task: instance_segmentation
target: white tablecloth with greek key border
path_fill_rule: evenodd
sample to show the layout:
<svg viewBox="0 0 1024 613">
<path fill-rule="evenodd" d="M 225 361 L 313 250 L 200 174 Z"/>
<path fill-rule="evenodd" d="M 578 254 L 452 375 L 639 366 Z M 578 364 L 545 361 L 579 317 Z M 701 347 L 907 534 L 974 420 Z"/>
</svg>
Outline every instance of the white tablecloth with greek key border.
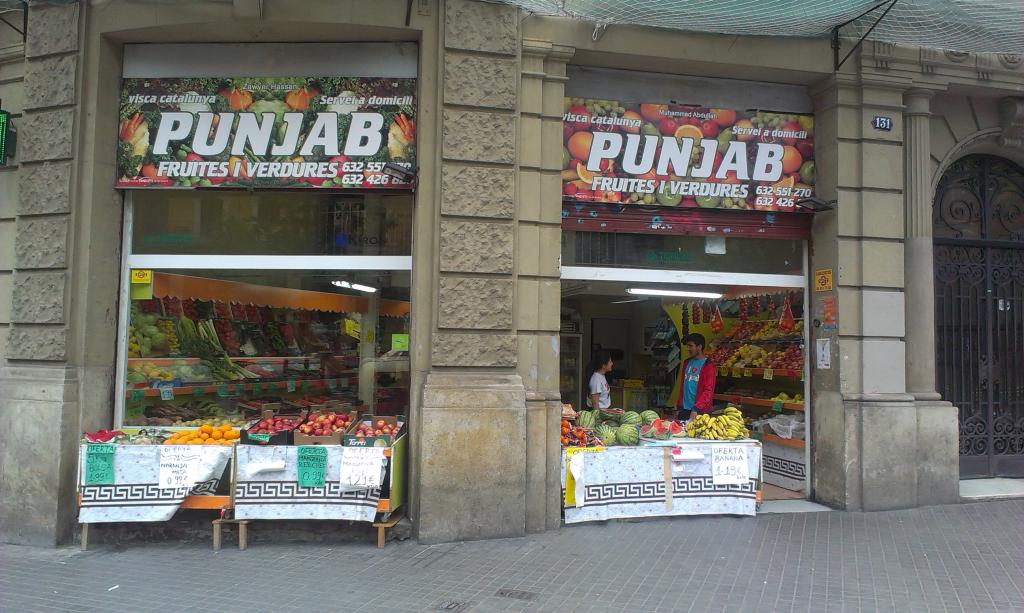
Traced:
<svg viewBox="0 0 1024 613">
<path fill-rule="evenodd" d="M 190 488 L 159 488 L 160 445 L 115 445 L 114 460 L 114 484 L 90 485 L 84 483 L 86 444 L 82 444 L 80 448 L 79 471 L 79 523 L 146 522 L 169 521 L 187 496 L 215 494 L 232 454 L 232 448 L 228 446 L 187 445 L 188 451 L 196 457 L 195 484 Z"/>
<path fill-rule="evenodd" d="M 761 463 L 761 447 L 759 441 L 710 441 L 683 439 L 677 443 L 694 459 L 670 462 L 666 481 L 665 447 L 609 447 L 599 452 L 578 453 L 575 457 L 582 457 L 582 478 L 574 485 L 577 498 L 574 504 L 564 504 L 565 523 L 644 517 L 723 514 L 730 515 L 754 515 L 756 511 L 756 483 Z M 746 447 L 750 481 L 737 485 L 714 485 L 712 474 L 711 447 L 716 444 L 732 444 Z M 566 483 L 566 455 L 563 450 L 561 474 L 563 491 Z M 666 496 L 666 484 L 670 489 Z"/>
<path fill-rule="evenodd" d="M 325 445 L 327 456 L 324 487 L 304 487 L 297 484 L 296 457 L 298 446 L 272 446 L 238 445 L 235 496 L 235 518 L 240 519 L 300 519 L 374 521 L 381 488 L 345 491 L 340 484 L 341 456 L 342 447 L 338 445 Z"/>
</svg>

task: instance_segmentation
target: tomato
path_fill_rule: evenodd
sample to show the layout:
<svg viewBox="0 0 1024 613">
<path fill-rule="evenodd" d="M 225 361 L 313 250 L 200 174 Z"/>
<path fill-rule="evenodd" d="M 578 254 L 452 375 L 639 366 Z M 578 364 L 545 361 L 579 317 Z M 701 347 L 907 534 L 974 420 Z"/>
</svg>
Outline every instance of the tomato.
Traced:
<svg viewBox="0 0 1024 613">
<path fill-rule="evenodd" d="M 141 171 L 141 176 L 148 178 L 158 178 L 157 169 L 155 165 L 150 163 L 142 166 Z"/>
</svg>

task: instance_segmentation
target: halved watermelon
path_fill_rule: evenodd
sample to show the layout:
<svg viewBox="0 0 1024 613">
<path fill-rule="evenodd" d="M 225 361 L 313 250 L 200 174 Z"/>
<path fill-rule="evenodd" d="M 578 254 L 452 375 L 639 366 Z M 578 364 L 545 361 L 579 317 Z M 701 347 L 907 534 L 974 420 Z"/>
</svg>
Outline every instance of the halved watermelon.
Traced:
<svg viewBox="0 0 1024 613">
<path fill-rule="evenodd" d="M 680 423 L 676 421 L 672 421 L 670 425 L 670 431 L 672 437 L 685 437 L 685 429 Z"/>
</svg>

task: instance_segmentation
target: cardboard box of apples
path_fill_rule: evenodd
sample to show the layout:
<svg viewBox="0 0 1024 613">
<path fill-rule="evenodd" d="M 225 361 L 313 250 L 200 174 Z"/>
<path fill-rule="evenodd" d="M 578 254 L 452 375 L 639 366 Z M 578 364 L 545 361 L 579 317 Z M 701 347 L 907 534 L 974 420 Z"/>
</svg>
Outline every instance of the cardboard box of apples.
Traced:
<svg viewBox="0 0 1024 613">
<path fill-rule="evenodd" d="M 303 420 L 303 415 L 292 415 L 277 413 L 266 408 L 259 419 L 252 420 L 240 431 L 240 444 L 265 445 L 291 445 L 293 441 L 293 431 Z"/>
<path fill-rule="evenodd" d="M 403 432 L 405 424 L 403 416 L 366 416 L 363 420 L 355 423 L 342 437 L 342 445 L 347 446 L 380 447 L 390 447 Z"/>
<path fill-rule="evenodd" d="M 359 418 L 359 412 L 354 410 L 348 411 L 342 411 L 327 409 L 316 411 L 310 411 L 304 421 L 296 425 L 293 435 L 294 445 L 336 445 L 341 444 L 342 436 Z"/>
</svg>

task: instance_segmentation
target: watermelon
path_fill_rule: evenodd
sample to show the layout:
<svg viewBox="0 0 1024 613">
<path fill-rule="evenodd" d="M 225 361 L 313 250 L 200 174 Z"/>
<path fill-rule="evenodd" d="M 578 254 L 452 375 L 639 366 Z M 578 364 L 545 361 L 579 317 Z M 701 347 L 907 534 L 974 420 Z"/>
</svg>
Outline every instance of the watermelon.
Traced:
<svg viewBox="0 0 1024 613">
<path fill-rule="evenodd" d="M 629 424 L 638 425 L 642 423 L 641 417 L 639 413 L 632 411 L 628 411 L 623 414 L 620 423 L 623 424 Z"/>
<path fill-rule="evenodd" d="M 660 417 L 656 411 L 650 410 L 646 410 L 640 413 L 640 416 L 644 424 L 649 424 Z"/>
<path fill-rule="evenodd" d="M 592 428 L 596 426 L 597 419 L 595 411 L 581 411 L 578 416 L 576 422 L 581 427 L 588 428 Z"/>
<path fill-rule="evenodd" d="M 616 428 L 603 424 L 596 427 L 595 433 L 605 446 L 610 446 L 616 444 Z"/>
<path fill-rule="evenodd" d="M 600 409 L 600 418 L 607 420 L 614 420 L 617 424 L 623 415 L 623 409 L 612 409 Z"/>
<path fill-rule="evenodd" d="M 680 423 L 676 421 L 672 421 L 670 425 L 670 432 L 672 437 L 681 437 L 685 436 L 685 429 Z"/>
<path fill-rule="evenodd" d="M 619 444 L 626 445 L 637 445 L 639 442 L 639 437 L 638 428 L 633 424 L 623 424 L 616 431 L 616 438 Z"/>
<path fill-rule="evenodd" d="M 639 427 L 639 433 L 640 437 L 645 438 L 654 438 L 654 424 L 645 424 Z"/>
<path fill-rule="evenodd" d="M 667 421 L 658 419 L 651 423 L 651 427 L 653 431 L 653 438 L 664 440 L 669 438 L 671 434 Z"/>
</svg>

